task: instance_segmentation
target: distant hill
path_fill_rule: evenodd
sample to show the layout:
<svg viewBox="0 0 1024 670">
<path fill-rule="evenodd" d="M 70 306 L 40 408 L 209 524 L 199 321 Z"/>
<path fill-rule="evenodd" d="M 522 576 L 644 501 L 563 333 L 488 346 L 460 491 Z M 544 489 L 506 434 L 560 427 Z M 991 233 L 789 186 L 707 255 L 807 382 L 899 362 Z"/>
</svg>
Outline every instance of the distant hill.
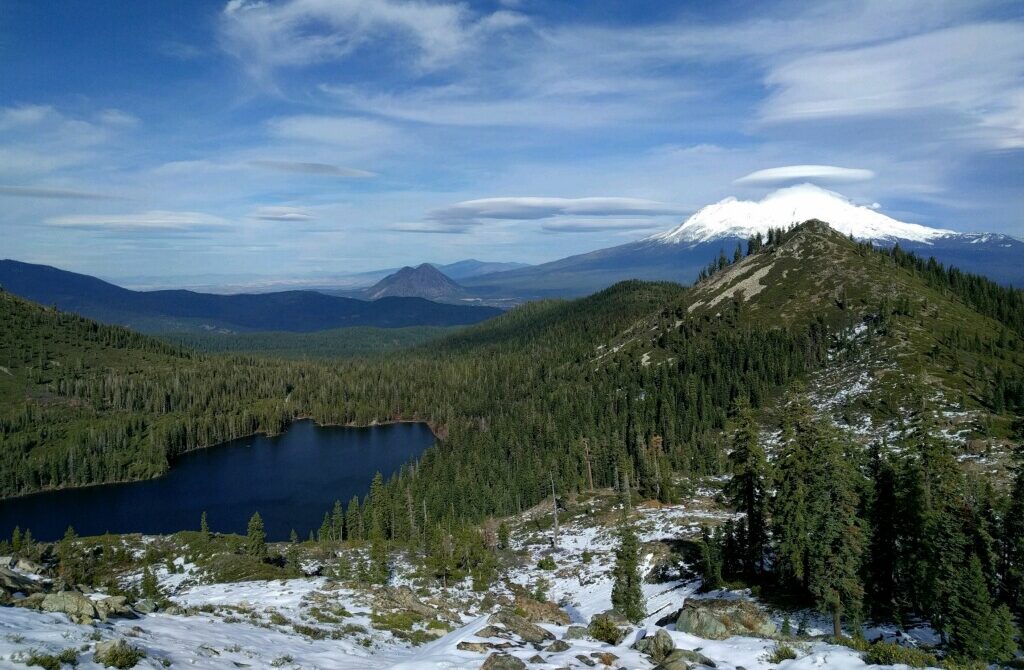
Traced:
<svg viewBox="0 0 1024 670">
<path fill-rule="evenodd" d="M 433 300 L 453 300 L 461 297 L 466 293 L 461 286 L 430 264 L 424 263 L 414 268 L 407 266 L 386 277 L 368 289 L 365 294 L 369 299 L 375 300 L 388 297 L 415 297 Z"/>
<path fill-rule="evenodd" d="M 434 266 L 450 278 L 457 281 L 486 274 L 526 268 L 529 264 L 517 262 L 495 262 L 481 261 L 474 259 L 468 259 L 448 264 Z"/>
<path fill-rule="evenodd" d="M 370 326 L 388 328 L 419 326 L 446 326 L 476 323 L 500 314 L 497 308 L 443 304 L 416 297 L 387 297 L 371 301 L 329 295 L 312 291 L 288 291 L 258 294 L 216 295 L 183 290 L 131 291 L 93 277 L 46 266 L 3 259 L 0 263 L 0 286 L 19 296 L 106 323 L 125 326 L 145 332 L 230 330 L 239 332 L 268 331 L 303 332 L 354 326 Z"/>
</svg>

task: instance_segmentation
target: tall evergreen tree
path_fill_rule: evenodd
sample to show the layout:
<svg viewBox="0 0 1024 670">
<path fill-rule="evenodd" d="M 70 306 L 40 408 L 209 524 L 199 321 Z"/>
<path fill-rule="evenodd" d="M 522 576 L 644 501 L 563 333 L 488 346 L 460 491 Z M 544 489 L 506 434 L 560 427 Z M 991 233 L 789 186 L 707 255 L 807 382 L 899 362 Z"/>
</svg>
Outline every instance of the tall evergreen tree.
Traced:
<svg viewBox="0 0 1024 670">
<path fill-rule="evenodd" d="M 1001 662 L 1011 658 L 1016 649 L 1013 626 L 1009 611 L 1005 605 L 995 608 L 984 575 L 981 561 L 973 553 L 959 574 L 954 585 L 951 611 L 948 628 L 950 645 L 957 654 L 966 658 L 990 662 Z"/>
<path fill-rule="evenodd" d="M 620 531 L 619 544 L 615 554 L 615 565 L 613 571 L 613 582 L 611 600 L 613 608 L 634 623 L 641 621 L 646 614 L 645 604 L 641 586 L 641 579 L 639 563 L 639 541 L 629 522 L 624 522 Z"/>
<path fill-rule="evenodd" d="M 246 550 L 247 554 L 261 560 L 265 559 L 267 555 L 266 539 L 266 535 L 262 519 L 258 512 L 254 512 L 248 523 L 246 543 Z"/>
<path fill-rule="evenodd" d="M 763 572 L 765 550 L 767 541 L 767 500 L 768 462 L 760 441 L 760 433 L 749 404 L 743 402 L 738 411 L 738 425 L 732 440 L 732 450 L 729 456 L 732 467 L 732 477 L 727 486 L 726 491 L 732 502 L 745 516 L 743 523 L 745 527 L 744 540 L 744 564 L 750 578 Z"/>
<path fill-rule="evenodd" d="M 809 483 L 810 479 L 810 458 L 819 438 L 817 427 L 812 419 L 810 407 L 802 400 L 791 400 L 787 405 L 783 419 L 782 443 L 776 471 L 777 475 L 776 492 L 772 502 L 772 535 L 774 543 L 775 563 L 774 569 L 776 577 L 784 584 L 800 588 L 806 586 L 806 579 L 811 521 Z"/>
<path fill-rule="evenodd" d="M 1007 601 L 1019 617 L 1024 621 L 1024 444 L 1018 446 L 1014 453 L 1013 478 L 1010 494 L 1009 506 L 1005 513 L 1002 542 L 1003 548 L 1002 553 L 1003 557 L 1004 591 Z"/>
<path fill-rule="evenodd" d="M 864 523 L 858 516 L 859 498 L 857 492 L 859 474 L 846 457 L 843 445 L 835 430 L 826 421 L 821 421 L 817 432 L 820 437 L 817 447 L 811 454 L 811 475 L 809 483 L 811 530 L 808 540 L 808 560 L 807 587 L 820 609 L 832 615 L 834 636 L 842 636 L 842 617 L 845 612 L 859 616 L 864 591 L 860 576 L 866 537 Z"/>
</svg>

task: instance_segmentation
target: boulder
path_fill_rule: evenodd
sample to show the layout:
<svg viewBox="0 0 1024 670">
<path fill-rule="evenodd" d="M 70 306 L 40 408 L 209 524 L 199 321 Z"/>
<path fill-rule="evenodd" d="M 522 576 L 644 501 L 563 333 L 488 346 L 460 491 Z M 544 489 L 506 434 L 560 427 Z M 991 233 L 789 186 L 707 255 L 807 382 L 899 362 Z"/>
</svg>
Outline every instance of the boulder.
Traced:
<svg viewBox="0 0 1024 670">
<path fill-rule="evenodd" d="M 492 644 L 483 642 L 460 641 L 457 646 L 457 649 L 464 651 L 469 651 L 479 653 L 486 653 L 490 651 L 494 648 Z"/>
<path fill-rule="evenodd" d="M 572 647 L 568 643 L 563 640 L 556 640 L 547 647 L 545 651 L 552 653 L 557 653 L 567 651 Z"/>
<path fill-rule="evenodd" d="M 142 599 L 135 602 L 134 607 L 137 612 L 144 614 L 150 614 L 156 612 L 159 608 L 156 602 L 151 599 Z"/>
<path fill-rule="evenodd" d="M 593 660 L 582 654 L 578 654 L 575 658 L 588 667 L 594 667 L 598 664 Z"/>
<path fill-rule="evenodd" d="M 72 591 L 65 591 L 61 592 L 46 594 L 41 603 L 41 609 L 46 612 L 65 613 L 74 621 L 81 624 L 91 623 L 98 615 L 95 605 L 92 600 L 80 593 Z"/>
<path fill-rule="evenodd" d="M 29 609 L 34 609 L 36 610 L 41 609 L 42 603 L 46 596 L 46 594 L 40 593 L 34 593 L 22 599 L 13 601 L 13 606 Z"/>
<path fill-rule="evenodd" d="M 650 657 L 654 663 L 660 663 L 665 660 L 674 649 L 674 643 L 670 635 L 663 628 L 659 628 L 654 635 L 647 635 L 636 642 L 633 646 L 633 648 Z"/>
<path fill-rule="evenodd" d="M 676 630 L 707 639 L 720 640 L 736 635 L 759 637 L 770 637 L 776 634 L 776 627 L 759 607 L 750 601 L 719 599 L 687 599 L 676 622 Z"/>
<path fill-rule="evenodd" d="M 31 574 L 42 575 L 46 573 L 46 568 L 41 564 L 23 558 L 19 558 L 13 563 L 13 567 L 19 571 Z"/>
<path fill-rule="evenodd" d="M 667 659 L 653 669 L 655 670 L 690 670 L 690 665 L 681 659 Z"/>
<path fill-rule="evenodd" d="M 527 666 L 523 661 L 515 657 L 505 653 L 492 653 L 483 663 L 480 670 L 526 670 Z"/>
<path fill-rule="evenodd" d="M 544 623 L 562 626 L 570 625 L 570 619 L 567 613 L 556 604 L 552 602 L 542 602 L 526 596 L 520 595 L 515 598 L 515 608 L 524 618 L 532 623 Z"/>
<path fill-rule="evenodd" d="M 475 634 L 476 637 L 483 638 L 497 638 L 508 639 L 510 635 L 509 631 L 503 628 L 499 628 L 495 626 L 488 625 L 478 630 Z"/>
<path fill-rule="evenodd" d="M 570 625 L 567 629 L 563 639 L 570 640 L 576 640 L 585 639 L 588 635 L 587 627 L 576 625 Z"/>
<path fill-rule="evenodd" d="M 106 621 L 110 617 L 126 617 L 130 618 L 135 616 L 135 614 L 127 602 L 127 597 L 118 595 L 104 598 L 94 603 L 98 616 L 102 621 Z"/>
<path fill-rule="evenodd" d="M 676 649 L 667 656 L 666 660 L 681 660 L 712 668 L 716 668 L 717 664 L 712 660 L 706 656 L 695 650 Z"/>
<path fill-rule="evenodd" d="M 507 629 L 527 642 L 538 644 L 554 639 L 554 635 L 548 631 L 528 621 L 522 617 L 509 610 L 500 610 L 489 617 L 488 623 L 504 625 Z"/>
<path fill-rule="evenodd" d="M 40 590 L 40 586 L 37 582 L 22 575 L 14 571 L 7 567 L 0 565 L 0 590 L 10 594 L 21 592 L 27 595 L 36 592 Z"/>
</svg>

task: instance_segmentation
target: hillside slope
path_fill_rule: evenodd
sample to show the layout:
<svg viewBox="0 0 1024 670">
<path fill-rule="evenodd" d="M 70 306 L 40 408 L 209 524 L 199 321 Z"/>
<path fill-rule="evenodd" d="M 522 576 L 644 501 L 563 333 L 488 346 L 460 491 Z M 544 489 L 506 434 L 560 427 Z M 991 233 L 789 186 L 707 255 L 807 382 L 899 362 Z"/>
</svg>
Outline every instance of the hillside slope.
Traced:
<svg viewBox="0 0 1024 670">
<path fill-rule="evenodd" d="M 425 263 L 414 268 L 407 266 L 388 276 L 365 291 L 367 299 L 376 300 L 387 297 L 416 297 L 432 300 L 455 300 L 465 295 L 464 289 L 458 284 L 432 265 Z"/>
<path fill-rule="evenodd" d="M 481 321 L 502 313 L 496 308 L 442 304 L 414 297 L 389 297 L 373 301 L 327 295 L 312 291 L 288 291 L 258 294 L 216 295 L 183 290 L 131 291 L 92 277 L 45 266 L 5 260 L 0 262 L 0 286 L 27 299 L 81 315 L 104 323 L 121 325 L 145 332 L 161 332 L 221 329 L 233 331 L 275 331 L 304 332 L 354 326 L 394 327 L 462 325 Z"/>
</svg>

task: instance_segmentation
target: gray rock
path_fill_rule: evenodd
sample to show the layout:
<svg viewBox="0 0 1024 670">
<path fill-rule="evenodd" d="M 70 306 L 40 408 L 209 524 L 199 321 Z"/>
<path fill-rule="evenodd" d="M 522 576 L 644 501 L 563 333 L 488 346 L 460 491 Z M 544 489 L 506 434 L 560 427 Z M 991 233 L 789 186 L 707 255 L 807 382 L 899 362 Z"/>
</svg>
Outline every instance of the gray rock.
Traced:
<svg viewBox="0 0 1024 670">
<path fill-rule="evenodd" d="M 580 662 L 589 667 L 595 667 L 597 662 L 593 660 L 582 654 L 575 656 Z"/>
<path fill-rule="evenodd" d="M 654 670 L 690 670 L 690 665 L 683 660 L 679 659 L 674 660 L 667 660 L 655 667 Z"/>
<path fill-rule="evenodd" d="M 564 639 L 569 640 L 575 640 L 584 639 L 588 636 L 587 627 L 577 625 L 573 625 L 568 627 L 564 636 Z"/>
<path fill-rule="evenodd" d="M 22 575 L 14 571 L 7 567 L 0 565 L 0 590 L 12 594 L 20 592 L 26 594 L 33 593 L 39 591 L 41 587 L 37 582 Z"/>
<path fill-rule="evenodd" d="M 776 627 L 759 607 L 752 602 L 739 600 L 711 599 L 689 600 L 685 602 L 676 622 L 677 630 L 707 639 L 721 640 L 736 635 L 759 637 L 770 637 L 776 634 Z"/>
<path fill-rule="evenodd" d="M 97 614 L 100 619 L 104 621 L 110 617 L 126 617 L 130 618 L 136 616 L 128 604 L 126 596 L 110 596 L 94 603 Z"/>
<path fill-rule="evenodd" d="M 502 653 L 492 653 L 483 663 L 480 670 L 526 670 L 527 666 L 522 660 L 508 654 Z"/>
<path fill-rule="evenodd" d="M 500 610 L 489 617 L 488 623 L 504 625 L 507 629 L 527 642 L 532 643 L 541 643 L 554 639 L 554 635 L 548 631 L 528 621 L 522 617 L 509 610 Z"/>
<path fill-rule="evenodd" d="M 572 647 L 568 643 L 563 640 L 556 640 L 547 647 L 545 651 L 553 653 L 557 653 L 567 651 Z"/>
<path fill-rule="evenodd" d="M 40 610 L 46 595 L 42 593 L 34 593 L 22 599 L 12 601 L 14 606 L 29 609 Z"/>
<path fill-rule="evenodd" d="M 22 572 L 33 574 L 42 575 L 46 573 L 46 567 L 40 564 L 23 558 L 19 558 L 14 562 L 13 567 Z"/>
<path fill-rule="evenodd" d="M 654 635 L 647 635 L 636 642 L 633 647 L 642 653 L 650 657 L 654 663 L 660 663 L 665 660 L 674 649 L 674 643 L 670 635 L 663 628 L 659 628 Z"/>
<path fill-rule="evenodd" d="M 80 593 L 68 591 L 46 594 L 39 607 L 45 612 L 65 613 L 74 621 L 81 624 L 90 623 L 93 619 L 98 617 L 98 613 L 94 604 L 90 599 Z"/>
<path fill-rule="evenodd" d="M 155 601 L 148 599 L 142 599 L 135 602 L 134 607 L 136 611 L 145 614 L 150 614 L 156 612 L 159 608 Z"/>
<path fill-rule="evenodd" d="M 515 601 L 515 608 L 517 612 L 523 612 L 523 617 L 532 623 L 544 623 L 563 626 L 569 625 L 570 621 L 569 615 L 555 603 L 539 601 L 523 595 L 518 595 Z"/>
<path fill-rule="evenodd" d="M 545 659 L 538 654 L 530 658 L 528 662 L 532 664 L 540 664 L 545 663 Z"/>
<path fill-rule="evenodd" d="M 669 654 L 667 659 L 679 660 L 679 659 L 716 669 L 717 664 L 712 660 L 699 652 L 694 650 L 676 649 Z"/>
<path fill-rule="evenodd" d="M 447 621 L 451 623 L 461 623 L 460 619 L 454 615 L 423 603 L 419 599 L 410 587 L 406 586 L 392 587 L 388 586 L 383 588 L 377 596 L 378 602 L 386 609 L 399 609 L 413 612 L 427 619 L 438 619 Z"/>
</svg>

